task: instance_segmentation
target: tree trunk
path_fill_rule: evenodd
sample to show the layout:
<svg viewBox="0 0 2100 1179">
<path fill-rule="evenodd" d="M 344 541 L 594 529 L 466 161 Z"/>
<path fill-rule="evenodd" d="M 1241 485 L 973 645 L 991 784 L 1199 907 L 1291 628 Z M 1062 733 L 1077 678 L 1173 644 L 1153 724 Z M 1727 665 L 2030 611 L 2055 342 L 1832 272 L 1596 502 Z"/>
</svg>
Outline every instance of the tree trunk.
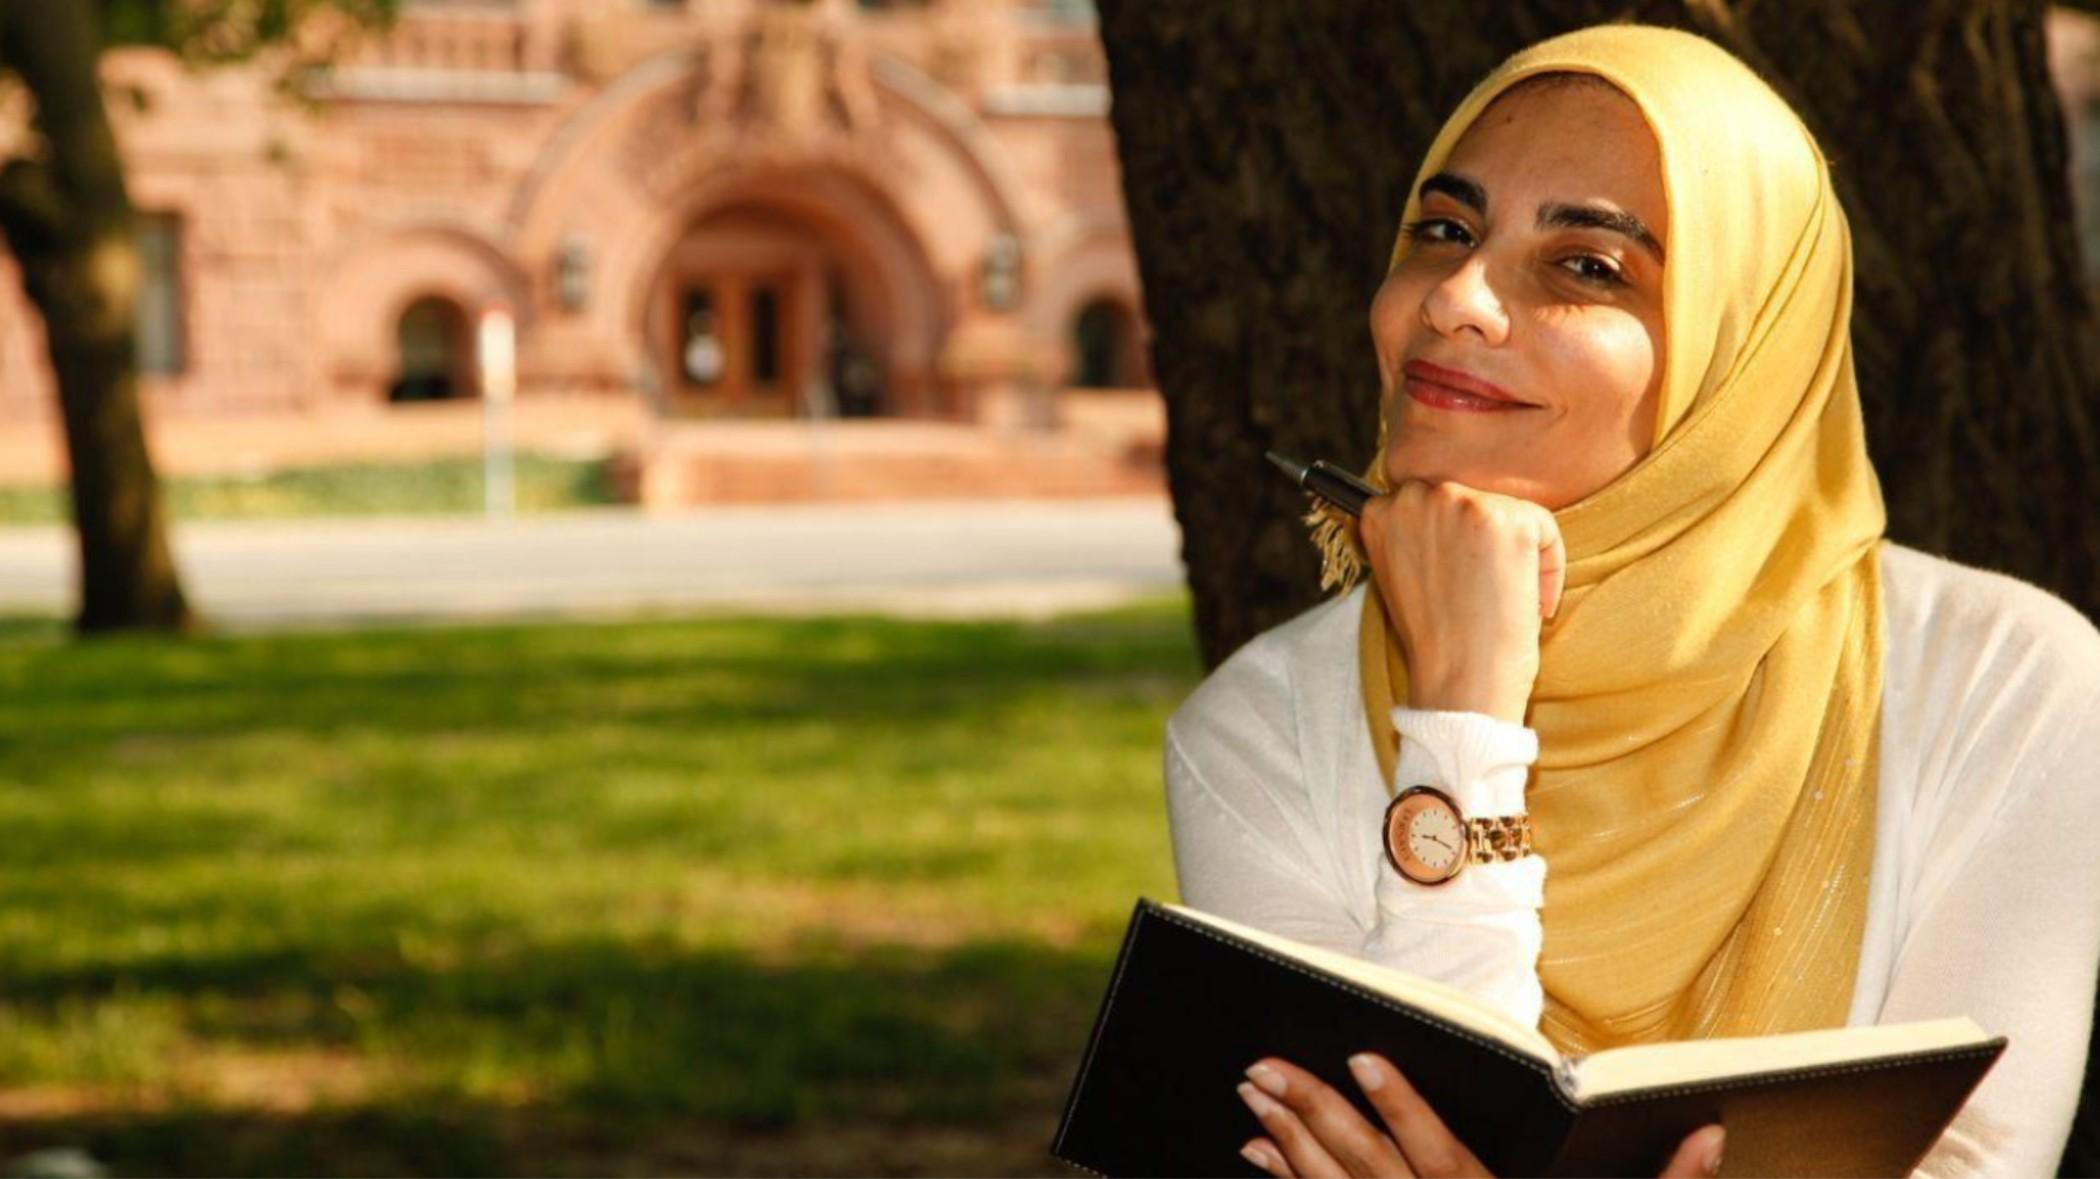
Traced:
<svg viewBox="0 0 2100 1179">
<path fill-rule="evenodd" d="M 1366 319 L 1413 172 L 1441 120 L 1483 74 L 1518 47 L 1582 25 L 1623 18 L 1692 28 L 1742 55 L 1794 103 L 1825 146 L 1853 226 L 1857 260 L 1856 359 L 1871 444 L 1897 540 L 2044 584 L 2091 614 L 2100 613 L 2100 456 L 2088 402 L 2100 361 L 2075 238 L 2062 119 L 2046 72 L 2041 5 L 1960 0 L 1874 0 L 1846 5 L 1531 1 L 1489 6 L 1325 0 L 1283 5 L 1247 0 L 1100 0 L 1123 177 L 1169 421 L 1167 460 L 1203 656 L 1213 665 L 1247 639 L 1317 601 L 1317 563 L 1298 521 L 1305 498 L 1263 465 L 1264 448 L 1363 465 L 1375 440 L 1377 380 Z"/>
<path fill-rule="evenodd" d="M 77 626 L 83 633 L 128 628 L 184 629 L 194 625 L 169 551 L 164 505 L 144 440 L 138 395 L 134 321 L 141 279 L 133 213 L 98 83 L 99 40 L 94 6 L 74 3 L 0 4 L 0 61 L 21 75 L 35 102 L 34 128 L 45 140 L 41 155 L 10 161 L 0 172 L 0 227 L 21 267 L 26 291 L 41 313 L 58 389 L 71 472 L 73 512 L 79 539 L 81 595 Z"/>
<path fill-rule="evenodd" d="M 2100 352 L 2074 231 L 2064 127 L 2046 69 L 2041 4 L 1976 0 L 1859 0 L 1847 5 L 1524 0 L 1495 5 L 1344 0 L 1099 0 L 1125 190 L 1168 417 L 1168 469 L 1203 656 L 1213 666 L 1249 638 L 1317 601 L 1317 562 L 1298 520 L 1305 498 L 1263 465 L 1264 448 L 1363 465 L 1375 441 L 1377 381 L 1366 318 L 1414 171 L 1441 121 L 1481 76 L 1515 49 L 1560 32 L 1615 18 L 1692 28 L 1741 55 L 1795 105 L 1825 148 L 1853 228 L 1856 255 L 1855 356 L 1874 462 L 1883 482 L 1894 540 L 2038 582 L 2094 616 L 2100 612 L 2100 470 L 2091 405 Z M 2065 1162 L 2070 1173 L 2100 1172 L 2099 1106 L 2082 1104 Z"/>
</svg>

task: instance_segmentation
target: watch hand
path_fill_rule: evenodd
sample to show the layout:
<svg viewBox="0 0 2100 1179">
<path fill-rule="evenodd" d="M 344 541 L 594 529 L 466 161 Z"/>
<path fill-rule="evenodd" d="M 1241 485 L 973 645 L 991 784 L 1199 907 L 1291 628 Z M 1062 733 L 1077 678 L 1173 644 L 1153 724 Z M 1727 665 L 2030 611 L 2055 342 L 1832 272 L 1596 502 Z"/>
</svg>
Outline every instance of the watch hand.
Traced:
<svg viewBox="0 0 2100 1179">
<path fill-rule="evenodd" d="M 1424 836 L 1431 841 L 1445 847 L 1448 850 L 1457 850 L 1452 845 L 1444 841 L 1433 836 Z"/>
</svg>

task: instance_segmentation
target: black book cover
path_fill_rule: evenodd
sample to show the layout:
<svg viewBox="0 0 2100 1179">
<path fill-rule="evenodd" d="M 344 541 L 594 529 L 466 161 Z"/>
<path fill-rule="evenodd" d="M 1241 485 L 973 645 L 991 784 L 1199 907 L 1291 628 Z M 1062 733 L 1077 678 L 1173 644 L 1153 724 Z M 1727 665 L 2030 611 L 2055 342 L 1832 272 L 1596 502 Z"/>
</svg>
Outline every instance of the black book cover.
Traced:
<svg viewBox="0 0 2100 1179">
<path fill-rule="evenodd" d="M 1461 1141 L 1495 1174 L 1656 1174 L 1688 1133 L 1715 1120 L 1729 1127 L 1726 1174 L 1904 1174 L 1923 1156 L 2007 1045 L 2002 1036 L 1916 1051 L 1700 1079 L 1600 1095 L 1579 1107 L 1553 1076 L 1554 1065 L 1357 983 L 1310 967 L 1258 944 L 1141 898 L 1132 919 L 1052 1146 L 1052 1155 L 1089 1171 L 1116 1175 L 1261 1175 L 1238 1152 L 1243 1142 L 1266 1133 L 1235 1092 L 1248 1064 L 1275 1055 L 1314 1073 L 1354 1103 L 1373 1126 L 1383 1125 L 1347 1072 L 1346 1057 L 1358 1051 L 1380 1052 L 1397 1066 Z"/>
<path fill-rule="evenodd" d="M 1244 1142 L 1265 1132 L 1235 1091 L 1248 1065 L 1265 1056 L 1278 1055 L 1317 1075 L 1356 1103 L 1373 1125 L 1382 1124 L 1347 1071 L 1347 1056 L 1360 1051 L 1381 1052 L 1399 1068 L 1457 1136 L 1496 1174 L 1541 1174 L 1575 1118 L 1542 1063 L 1368 990 L 1308 970 L 1252 944 L 1178 918 L 1152 901 L 1139 900 L 1052 1150 L 1062 1160 L 1101 1174 L 1186 1175 L 1264 1175 L 1238 1153 Z M 1143 1021 L 1109 1018 L 1118 1008 L 1144 1013 Z"/>
</svg>

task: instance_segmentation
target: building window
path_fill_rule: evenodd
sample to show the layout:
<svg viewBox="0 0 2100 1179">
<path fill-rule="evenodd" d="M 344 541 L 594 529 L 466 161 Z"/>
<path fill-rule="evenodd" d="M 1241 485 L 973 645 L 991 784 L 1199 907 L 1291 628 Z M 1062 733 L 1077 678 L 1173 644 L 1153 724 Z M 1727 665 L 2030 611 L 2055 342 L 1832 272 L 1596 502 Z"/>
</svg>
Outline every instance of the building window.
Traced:
<svg viewBox="0 0 2100 1179">
<path fill-rule="evenodd" d="M 876 416 L 884 411 L 884 375 L 877 357 L 853 329 L 845 282 L 838 274 L 827 276 L 827 373 L 837 415 L 847 417 Z"/>
<path fill-rule="evenodd" d="M 752 294 L 751 339 L 752 366 L 754 383 L 762 387 L 770 387 L 780 383 L 782 360 L 780 308 L 780 294 L 776 286 L 759 286 Z"/>
<path fill-rule="evenodd" d="M 135 332 L 139 370 L 143 375 L 175 376 L 185 372 L 187 360 L 184 335 L 183 276 L 181 265 L 182 221 L 177 213 L 143 212 L 138 215 L 138 246 L 143 272 Z"/>
<path fill-rule="evenodd" d="M 456 302 L 436 295 L 417 298 L 403 311 L 397 326 L 399 373 L 389 392 L 389 400 L 396 403 L 472 396 L 474 390 L 468 375 L 468 322 L 466 314 Z"/>
<path fill-rule="evenodd" d="M 1088 302 L 1074 319 L 1072 333 L 1076 365 L 1071 384 L 1085 388 L 1136 388 L 1144 384 L 1139 365 L 1136 326 L 1132 314 L 1115 299 L 1101 298 Z"/>
<path fill-rule="evenodd" d="M 685 292 L 682 312 L 683 322 L 680 358 L 682 373 L 687 384 L 702 387 L 713 386 L 725 376 L 727 356 L 715 315 L 712 292 L 704 287 Z"/>
</svg>

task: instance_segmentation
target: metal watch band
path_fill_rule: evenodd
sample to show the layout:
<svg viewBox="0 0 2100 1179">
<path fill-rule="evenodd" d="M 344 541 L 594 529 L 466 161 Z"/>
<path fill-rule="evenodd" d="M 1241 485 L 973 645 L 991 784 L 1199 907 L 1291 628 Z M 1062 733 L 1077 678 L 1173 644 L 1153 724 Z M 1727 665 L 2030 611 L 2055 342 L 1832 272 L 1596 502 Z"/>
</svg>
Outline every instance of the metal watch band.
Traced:
<svg viewBox="0 0 2100 1179">
<path fill-rule="evenodd" d="M 1480 864 L 1518 859 L 1532 852 L 1532 830 L 1527 813 L 1492 817 L 1471 818 L 1467 821 L 1468 833 L 1469 863 Z"/>
</svg>

